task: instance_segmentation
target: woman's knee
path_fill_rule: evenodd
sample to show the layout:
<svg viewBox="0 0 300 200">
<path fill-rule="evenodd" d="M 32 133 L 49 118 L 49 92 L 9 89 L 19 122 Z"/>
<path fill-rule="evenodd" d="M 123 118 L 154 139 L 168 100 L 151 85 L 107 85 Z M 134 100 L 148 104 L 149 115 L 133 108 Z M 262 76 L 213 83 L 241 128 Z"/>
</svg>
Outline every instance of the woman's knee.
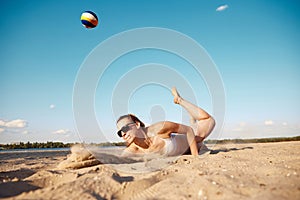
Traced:
<svg viewBox="0 0 300 200">
<path fill-rule="evenodd" d="M 208 117 L 204 119 L 198 120 L 199 124 L 206 124 L 210 126 L 214 126 L 216 122 L 215 123 L 215 119 L 211 116 Z"/>
<path fill-rule="evenodd" d="M 197 130 L 197 134 L 198 136 L 206 138 L 213 130 L 214 128 L 216 123 L 214 118 L 210 116 L 209 118 L 203 120 L 199 120 L 197 124 L 198 124 Z"/>
<path fill-rule="evenodd" d="M 212 127 L 212 129 L 213 129 L 216 123 L 215 119 L 214 119 L 211 115 L 209 119 Z"/>
<path fill-rule="evenodd" d="M 212 132 L 216 124 L 216 122 L 214 118 L 212 117 L 210 117 L 209 120 L 208 135 Z"/>
</svg>

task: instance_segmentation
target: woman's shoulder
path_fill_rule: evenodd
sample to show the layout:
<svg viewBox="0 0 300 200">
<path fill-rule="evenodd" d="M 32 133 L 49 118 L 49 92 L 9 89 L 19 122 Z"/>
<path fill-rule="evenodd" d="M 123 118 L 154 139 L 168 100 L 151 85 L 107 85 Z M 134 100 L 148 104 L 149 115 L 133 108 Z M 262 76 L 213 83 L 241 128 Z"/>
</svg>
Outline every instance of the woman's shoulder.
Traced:
<svg viewBox="0 0 300 200">
<path fill-rule="evenodd" d="M 148 126 L 147 128 L 148 132 L 156 132 L 163 128 L 165 123 L 168 121 L 159 121 L 161 122 L 157 122 Z"/>
<path fill-rule="evenodd" d="M 177 123 L 170 121 L 161 121 L 157 122 L 148 126 L 147 128 L 159 127 L 163 127 L 175 124 L 177 124 Z"/>
<path fill-rule="evenodd" d="M 125 148 L 127 149 L 124 149 L 121 155 L 123 157 L 135 157 L 143 154 L 140 153 L 143 153 L 139 150 L 140 149 L 135 146 L 136 145 L 131 145 L 127 147 Z"/>
<path fill-rule="evenodd" d="M 130 145 L 126 147 L 125 151 L 133 153 L 138 153 L 139 151 L 139 149 L 137 145 L 133 143 L 131 144 Z"/>
<path fill-rule="evenodd" d="M 147 132 L 148 132 L 150 136 L 151 135 L 168 134 L 172 133 L 174 130 L 174 126 L 175 128 L 178 124 L 174 122 L 168 121 L 159 121 L 161 122 L 157 122 L 147 127 Z"/>
</svg>

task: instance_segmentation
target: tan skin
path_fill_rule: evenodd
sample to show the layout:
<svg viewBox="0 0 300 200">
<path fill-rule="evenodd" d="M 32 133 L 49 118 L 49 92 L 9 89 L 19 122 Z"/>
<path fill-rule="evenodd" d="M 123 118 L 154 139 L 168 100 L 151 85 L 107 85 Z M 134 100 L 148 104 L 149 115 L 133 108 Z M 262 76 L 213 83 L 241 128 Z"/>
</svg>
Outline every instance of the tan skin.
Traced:
<svg viewBox="0 0 300 200">
<path fill-rule="evenodd" d="M 198 148 L 193 129 L 189 126 L 167 121 L 161 122 L 156 123 L 147 127 L 141 127 L 139 122 L 135 122 L 133 125 L 133 120 L 129 117 L 119 120 L 116 126 L 120 129 L 128 124 L 129 124 L 130 129 L 125 133 L 122 132 L 122 137 L 128 144 L 126 151 L 132 153 L 149 153 L 160 152 L 166 143 L 160 138 L 169 138 L 171 133 L 186 134 L 192 155 L 198 155 Z M 148 136 L 151 135 L 151 137 Z"/>
<path fill-rule="evenodd" d="M 175 86 L 171 91 L 174 98 L 174 103 L 179 105 L 183 107 L 189 114 L 191 119 L 191 125 L 189 126 L 172 122 L 167 121 L 161 122 L 156 123 L 147 127 L 142 127 L 139 122 L 135 122 L 129 117 L 124 118 L 118 121 L 117 124 L 118 130 L 129 124 L 129 130 L 125 133 L 122 132 L 122 138 L 128 143 L 128 147 L 126 149 L 127 154 L 148 153 L 159 152 L 164 148 L 165 143 L 161 138 L 170 138 L 170 133 L 186 134 L 191 153 L 193 155 L 198 155 L 199 150 L 197 144 L 198 143 L 202 144 L 203 140 L 211 133 L 215 125 L 215 120 L 206 111 L 199 107 L 182 98 L 179 94 Z"/>
<path fill-rule="evenodd" d="M 201 143 L 205 138 L 207 138 L 214 128 L 215 126 L 215 122 L 214 118 L 210 115 L 203 109 L 191 103 L 180 96 L 176 88 L 174 86 L 171 91 L 173 96 L 174 96 L 174 102 L 175 104 L 179 104 L 181 106 L 189 113 L 190 117 L 190 125 L 193 129 L 195 133 L 197 143 Z"/>
</svg>

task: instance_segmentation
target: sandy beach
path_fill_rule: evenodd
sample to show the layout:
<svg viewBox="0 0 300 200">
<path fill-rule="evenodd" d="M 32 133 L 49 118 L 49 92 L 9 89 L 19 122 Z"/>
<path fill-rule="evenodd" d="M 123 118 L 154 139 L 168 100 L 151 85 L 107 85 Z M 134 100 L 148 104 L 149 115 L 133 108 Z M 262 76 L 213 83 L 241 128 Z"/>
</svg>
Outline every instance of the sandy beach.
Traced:
<svg viewBox="0 0 300 200">
<path fill-rule="evenodd" d="M 104 164 L 90 162 L 91 166 L 77 169 L 71 168 L 62 169 L 59 165 L 71 156 L 70 151 L 40 151 L 0 152 L 0 199 L 7 199 L 200 199 L 300 199 L 300 142 L 280 142 L 272 143 L 219 144 L 208 146 L 210 150 L 203 153 L 197 157 L 186 155 L 170 158 L 158 158 L 120 159 L 115 156 L 107 156 Z M 98 156 L 105 157 L 104 153 Z"/>
</svg>

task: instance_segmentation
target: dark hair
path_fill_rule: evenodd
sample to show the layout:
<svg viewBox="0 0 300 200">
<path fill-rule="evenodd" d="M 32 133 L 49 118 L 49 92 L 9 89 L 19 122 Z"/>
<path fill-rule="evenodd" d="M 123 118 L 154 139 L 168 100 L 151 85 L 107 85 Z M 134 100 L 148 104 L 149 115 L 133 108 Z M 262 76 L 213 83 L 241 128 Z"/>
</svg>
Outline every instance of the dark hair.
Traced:
<svg viewBox="0 0 300 200">
<path fill-rule="evenodd" d="M 127 115 L 120 116 L 116 123 L 117 123 L 121 120 L 125 118 L 131 118 L 134 123 L 139 122 L 141 127 L 145 127 L 145 124 L 138 118 L 134 115 L 132 114 L 125 114 Z"/>
</svg>

